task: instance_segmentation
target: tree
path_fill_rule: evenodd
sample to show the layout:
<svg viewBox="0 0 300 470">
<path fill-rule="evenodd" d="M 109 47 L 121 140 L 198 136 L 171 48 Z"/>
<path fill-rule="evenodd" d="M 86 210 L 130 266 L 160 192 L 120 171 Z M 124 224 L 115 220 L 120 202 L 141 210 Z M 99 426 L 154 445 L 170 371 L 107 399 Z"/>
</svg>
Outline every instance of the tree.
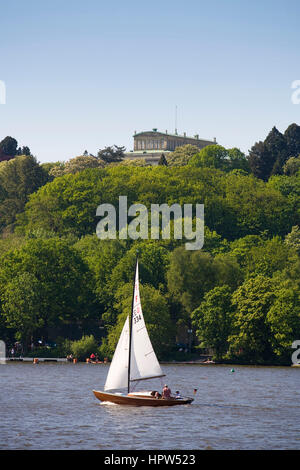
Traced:
<svg viewBox="0 0 300 470">
<path fill-rule="evenodd" d="M 131 282 L 134 276 L 134 270 L 136 254 L 137 249 L 139 249 L 139 267 L 140 279 L 142 283 L 151 285 L 158 289 L 165 284 L 166 278 L 165 278 L 167 269 L 169 264 L 169 254 L 166 248 L 155 241 L 151 240 L 152 241 L 141 241 L 135 244 L 129 249 L 115 266 L 112 272 L 110 283 L 112 290 L 116 290 L 121 283 L 126 283 Z"/>
<path fill-rule="evenodd" d="M 294 156 L 296 156 L 300 154 L 300 126 L 294 123 L 287 128 L 284 134 L 287 144 L 289 157 Z"/>
<path fill-rule="evenodd" d="M 112 286 L 111 279 L 112 273 L 126 254 L 126 247 L 125 242 L 118 240 L 99 240 L 95 234 L 85 236 L 75 243 L 74 247 L 84 261 L 88 266 L 93 276 L 93 291 L 100 304 L 104 306 L 105 310 L 111 309 L 114 302 L 115 286 Z M 120 279 L 116 283 L 118 288 L 120 284 Z"/>
<path fill-rule="evenodd" d="M 19 291 L 21 300 L 21 281 L 15 281 L 16 277 L 24 275 L 27 282 L 28 299 L 30 299 L 30 314 L 38 319 L 42 318 L 44 327 L 60 327 L 70 322 L 77 322 L 82 325 L 95 320 L 101 313 L 101 307 L 96 302 L 91 290 L 92 278 L 87 266 L 81 258 L 78 252 L 69 246 L 68 242 L 55 238 L 50 239 L 30 239 L 19 249 L 8 252 L 2 257 L 0 269 L 0 297 L 13 306 L 13 293 Z M 32 279 L 33 290 L 30 290 L 29 285 Z M 28 307 L 24 306 L 23 312 L 27 312 Z M 11 286 L 7 292 L 7 285 Z M 26 300 L 20 301 L 20 305 Z M 23 284 L 25 280 L 21 277 Z M 10 308 L 9 313 L 14 309 Z M 30 273 L 30 277 L 25 273 Z"/>
<path fill-rule="evenodd" d="M 48 176 L 46 172 L 37 162 L 33 156 L 19 156 L 11 160 L 0 164 L 0 209 L 1 219 L 0 228 L 2 231 L 4 227 L 14 224 L 17 214 L 22 212 L 30 194 L 34 192 L 48 181 Z"/>
<path fill-rule="evenodd" d="M 236 259 L 240 267 L 244 268 L 248 264 L 249 254 L 250 250 L 255 247 L 259 247 L 264 241 L 263 237 L 259 235 L 247 235 L 247 236 L 240 238 L 236 240 L 231 243 L 231 253 Z"/>
<path fill-rule="evenodd" d="M 286 162 L 283 167 L 283 173 L 288 176 L 295 175 L 299 172 L 300 168 L 300 155 L 297 157 L 290 157 Z"/>
<path fill-rule="evenodd" d="M 266 320 L 270 328 L 271 333 L 270 340 L 273 351 L 275 354 L 289 363 L 291 355 L 291 346 L 294 340 L 300 338 L 300 313 L 299 288 L 295 285 L 286 282 L 284 283 L 278 283 L 275 293 L 275 299 L 267 314 Z"/>
<path fill-rule="evenodd" d="M 17 151 L 17 144 L 18 146 L 17 140 L 9 136 L 6 136 L 0 143 L 0 161 L 3 160 L 8 160 L 16 155 Z"/>
<path fill-rule="evenodd" d="M 250 248 L 246 256 L 246 265 L 245 269 L 247 277 L 254 277 L 258 275 L 263 275 L 271 278 L 276 272 L 280 272 L 287 268 L 296 261 L 296 255 L 293 249 L 289 249 L 286 244 L 283 243 L 281 239 L 277 236 L 260 243 L 258 246 L 254 246 Z"/>
<path fill-rule="evenodd" d="M 30 147 L 24 146 L 21 148 L 20 146 L 17 150 L 16 155 L 23 155 L 30 156 L 31 154 L 31 152 L 29 148 Z"/>
<path fill-rule="evenodd" d="M 2 313 L 6 321 L 7 326 L 14 329 L 17 333 L 26 349 L 27 344 L 28 344 L 33 333 L 44 325 L 44 312 L 42 307 L 43 299 L 42 287 L 38 279 L 32 274 L 25 271 L 10 280 L 5 286 L 1 297 L 2 305 Z"/>
<path fill-rule="evenodd" d="M 282 133 L 278 131 L 278 129 L 274 126 L 273 128 L 266 138 L 265 143 L 269 151 L 272 155 L 274 160 L 274 164 L 271 170 L 271 175 L 278 174 L 282 174 L 284 165 L 286 161 L 289 157 L 289 151 L 286 138 Z"/>
<path fill-rule="evenodd" d="M 202 149 L 189 160 L 189 165 L 197 167 L 207 167 L 219 169 L 223 170 L 227 168 L 228 164 L 228 154 L 225 148 L 219 145 L 208 145 Z"/>
<path fill-rule="evenodd" d="M 276 159 L 276 157 L 271 152 L 269 147 L 263 142 L 259 141 L 252 146 L 248 156 L 248 160 L 251 171 L 255 177 L 267 181 L 272 172 Z"/>
<path fill-rule="evenodd" d="M 168 166 L 183 166 L 187 164 L 193 155 L 198 154 L 199 152 L 199 148 L 190 144 L 180 146 L 175 149 L 172 153 L 168 154 L 167 159 Z"/>
<path fill-rule="evenodd" d="M 226 285 L 220 287 L 216 287 L 205 294 L 204 299 L 198 308 L 193 311 L 192 316 L 192 323 L 196 330 L 196 335 L 200 343 L 200 347 L 205 348 L 214 348 L 216 359 L 220 360 L 228 350 L 228 337 L 231 331 L 233 307 L 232 305 L 231 298 L 232 293 L 230 287 Z"/>
<path fill-rule="evenodd" d="M 96 213 L 96 209 L 101 202 L 103 169 L 89 169 L 73 174 L 64 175 L 60 178 L 56 178 L 50 183 L 42 187 L 30 197 L 23 214 L 18 217 L 18 228 L 19 232 L 23 233 L 34 229 L 41 228 L 47 231 L 53 231 L 62 235 L 67 235 L 71 234 L 78 236 L 94 233 L 97 224 Z"/>
<path fill-rule="evenodd" d="M 147 162 L 146 159 L 142 158 L 124 158 L 123 160 L 116 162 L 111 163 L 110 166 L 135 166 L 142 167 L 151 166 L 151 163 Z"/>
<path fill-rule="evenodd" d="M 269 278 L 260 275 L 244 282 L 233 294 L 232 301 L 236 309 L 233 320 L 233 333 L 228 337 L 230 354 L 234 356 L 239 356 L 249 361 L 256 363 L 263 360 L 268 360 L 272 359 L 271 333 L 270 327 L 266 321 L 268 312 L 274 301 L 276 285 L 275 281 Z"/>
<path fill-rule="evenodd" d="M 168 166 L 168 162 L 164 154 L 162 154 L 158 162 L 158 165 Z"/>
<path fill-rule="evenodd" d="M 248 173 L 250 170 L 249 163 L 245 155 L 240 149 L 236 148 L 230 148 L 232 149 L 227 149 L 228 159 L 228 170 L 232 171 L 233 170 L 242 170 Z"/>
<path fill-rule="evenodd" d="M 279 190 L 272 185 L 267 184 L 251 175 L 236 174 L 235 172 L 231 172 L 222 180 L 225 184 L 226 203 L 233 216 L 230 221 L 229 232 L 226 237 L 231 240 L 249 235 L 258 235 L 263 232 L 268 231 L 270 235 L 284 235 L 287 231 L 295 219 L 295 211 L 292 203 L 287 198 L 283 196 Z M 224 229 L 218 228 L 218 233 L 225 235 Z M 223 224 L 228 221 L 223 216 L 222 221 Z"/>
<path fill-rule="evenodd" d="M 98 152 L 97 157 L 102 160 L 107 164 L 115 162 L 121 162 L 124 157 L 125 147 L 123 146 L 117 146 L 115 145 L 111 147 L 105 147 L 102 151 L 101 148 Z"/>
<path fill-rule="evenodd" d="M 234 258 L 226 254 L 219 255 L 214 258 L 211 254 L 201 251 L 189 251 L 182 247 L 178 247 L 172 253 L 170 257 L 170 265 L 167 274 L 168 287 L 169 292 L 173 299 L 181 304 L 188 315 L 199 306 L 203 299 L 205 294 L 216 286 L 227 285 L 234 289 L 239 285 L 242 279 L 240 270 Z"/>
<path fill-rule="evenodd" d="M 61 176 L 67 174 L 74 174 L 89 168 L 99 168 L 104 167 L 104 161 L 100 159 L 90 155 L 82 155 L 73 158 L 66 162 L 67 163 L 58 162 L 50 169 L 49 174 L 54 177 Z"/>
<path fill-rule="evenodd" d="M 291 232 L 286 235 L 284 242 L 287 246 L 293 248 L 300 256 L 300 231 L 299 226 L 293 226 Z"/>
<path fill-rule="evenodd" d="M 286 136 L 284 135 L 274 126 L 264 141 L 265 142 L 259 142 L 254 145 L 249 152 L 248 161 L 252 172 L 256 177 L 267 181 L 271 175 L 282 174 L 284 164 L 291 155 Z"/>
</svg>

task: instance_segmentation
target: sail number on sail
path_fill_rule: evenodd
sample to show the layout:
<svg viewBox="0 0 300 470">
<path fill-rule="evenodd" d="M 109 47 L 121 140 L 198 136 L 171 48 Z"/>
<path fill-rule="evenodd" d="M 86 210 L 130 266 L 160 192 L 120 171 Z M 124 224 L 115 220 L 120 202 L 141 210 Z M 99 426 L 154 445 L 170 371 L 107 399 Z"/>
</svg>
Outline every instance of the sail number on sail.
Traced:
<svg viewBox="0 0 300 470">
<path fill-rule="evenodd" d="M 133 310 L 133 320 L 134 324 L 138 323 L 142 318 L 141 316 L 140 309 L 141 308 L 137 307 Z"/>
</svg>

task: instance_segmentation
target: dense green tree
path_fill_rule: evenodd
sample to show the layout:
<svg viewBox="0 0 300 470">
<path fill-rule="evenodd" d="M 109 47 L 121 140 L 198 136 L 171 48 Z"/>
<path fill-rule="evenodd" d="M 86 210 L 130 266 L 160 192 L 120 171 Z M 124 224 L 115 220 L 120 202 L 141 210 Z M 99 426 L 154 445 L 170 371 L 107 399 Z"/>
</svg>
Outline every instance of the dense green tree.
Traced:
<svg viewBox="0 0 300 470">
<path fill-rule="evenodd" d="M 249 163 L 245 155 L 240 149 L 236 148 L 230 148 L 232 149 L 227 149 L 228 167 L 229 172 L 230 171 L 235 170 L 242 170 L 248 173 L 250 170 Z"/>
<path fill-rule="evenodd" d="M 101 192 L 100 187 L 102 174 L 100 169 L 89 169 L 73 175 L 69 174 L 55 179 L 50 183 L 44 186 L 30 197 L 25 212 L 19 219 L 19 223 L 20 231 L 26 231 L 38 228 L 42 228 L 46 230 L 51 230 L 62 235 L 66 235 L 72 233 L 76 235 L 85 235 L 94 232 L 97 224 L 96 214 L 96 210 L 101 201 Z"/>
<path fill-rule="evenodd" d="M 112 286 L 111 281 L 111 277 L 112 273 L 120 261 L 124 256 L 126 252 L 126 245 L 124 242 L 117 240 L 99 240 L 95 234 L 83 237 L 74 244 L 74 248 L 79 252 L 82 258 L 88 266 L 93 276 L 93 292 L 105 310 L 112 307 L 114 301 L 115 289 L 116 286 Z"/>
<path fill-rule="evenodd" d="M 273 155 L 270 149 L 265 142 L 259 141 L 254 144 L 249 151 L 248 160 L 251 171 L 255 177 L 263 180 L 267 181 L 272 172 L 276 159 L 276 155 Z"/>
<path fill-rule="evenodd" d="M 205 209 L 205 224 L 211 231 L 215 231 L 223 238 L 231 240 L 251 234 L 258 234 L 266 230 L 272 235 L 284 235 L 297 223 L 298 211 L 295 206 L 300 200 L 297 195 L 293 198 L 282 193 L 280 185 L 266 183 L 240 171 L 223 172 L 219 170 L 208 168 L 195 168 L 190 165 L 173 168 L 163 166 L 151 167 L 130 167 L 120 165 L 103 169 L 94 168 L 57 178 L 31 196 L 24 213 L 18 220 L 23 231 L 38 227 L 48 230 L 53 230 L 63 235 L 72 232 L 77 236 L 94 233 L 99 219 L 96 218 L 96 209 L 100 203 L 111 203 L 116 209 L 116 215 L 118 220 L 119 195 L 127 195 L 128 208 L 134 202 L 144 203 L 150 212 L 151 204 L 166 204 L 170 206 L 175 203 L 180 205 L 204 203 Z"/>
<path fill-rule="evenodd" d="M 227 203 L 234 215 L 234 223 L 231 222 L 231 229 L 226 238 L 233 239 L 242 237 L 250 234 L 257 235 L 267 230 L 270 235 L 285 235 L 293 223 L 295 215 L 292 203 L 285 198 L 277 188 L 268 185 L 256 178 L 242 174 L 237 174 L 232 172 L 224 177 L 226 196 Z M 218 229 L 218 233 L 224 234 L 224 230 Z"/>
<path fill-rule="evenodd" d="M 271 174 L 282 174 L 284 165 L 287 160 L 290 156 L 286 138 L 275 126 L 273 128 L 266 138 L 265 143 L 274 160 L 274 164 L 271 170 Z"/>
<path fill-rule="evenodd" d="M 228 339 L 230 346 L 230 354 L 239 356 L 251 362 L 263 361 L 272 359 L 271 333 L 270 327 L 266 321 L 267 314 L 275 299 L 275 292 L 276 286 L 275 281 L 269 278 L 260 275 L 244 282 L 233 294 L 232 300 L 236 310 L 233 321 L 233 328 L 232 333 Z"/>
<path fill-rule="evenodd" d="M 290 125 L 289 125 L 284 134 L 287 144 L 289 157 L 294 156 L 296 156 L 300 154 L 300 126 L 294 123 Z"/>
<path fill-rule="evenodd" d="M 293 248 L 300 256 L 300 231 L 299 226 L 293 226 L 291 232 L 286 235 L 285 239 L 285 243 L 287 246 Z"/>
<path fill-rule="evenodd" d="M 206 167 L 219 169 L 228 172 L 234 170 L 242 170 L 249 173 L 249 165 L 244 153 L 237 148 L 226 149 L 219 145 L 210 145 L 205 147 L 191 158 L 190 157 L 189 164 L 195 167 L 202 168 Z"/>
<path fill-rule="evenodd" d="M 17 333 L 17 339 L 21 340 L 26 349 L 32 336 L 36 330 L 44 326 L 44 319 L 45 311 L 43 311 L 43 295 L 42 288 L 38 279 L 32 274 L 26 271 L 13 278 L 5 285 L 1 298 L 1 311 L 7 326 L 14 329 Z"/>
<path fill-rule="evenodd" d="M 232 242 L 230 246 L 231 248 L 231 253 L 236 259 L 240 267 L 244 268 L 248 264 L 249 254 L 250 250 L 254 247 L 258 247 L 264 243 L 264 238 L 260 235 L 248 235 L 238 239 Z"/>
<path fill-rule="evenodd" d="M 204 243 L 203 250 L 210 253 L 214 255 L 216 254 L 228 252 L 230 249 L 230 244 L 227 240 L 222 238 L 215 230 L 211 230 L 207 227 L 205 225 L 204 232 Z"/>
<path fill-rule="evenodd" d="M 103 149 L 98 151 L 97 157 L 102 160 L 107 164 L 121 161 L 124 157 L 125 147 L 123 146 L 117 146 L 115 145 L 111 147 L 106 147 Z"/>
<path fill-rule="evenodd" d="M 224 254 L 214 257 L 210 254 L 200 250 L 196 251 L 188 251 L 183 247 L 178 247 L 172 253 L 170 257 L 170 266 L 167 275 L 169 294 L 183 306 L 184 310 L 190 314 L 202 301 L 206 292 L 218 285 L 230 284 L 231 288 L 234 289 L 238 286 L 242 279 L 239 267 L 235 260 L 231 256 Z"/>
<path fill-rule="evenodd" d="M 279 237 L 273 237 L 272 239 L 268 239 L 256 246 L 251 247 L 246 256 L 246 266 L 245 268 L 247 277 L 254 277 L 258 275 L 263 275 L 267 277 L 272 277 L 277 272 L 282 271 L 290 265 L 296 263 L 297 255 L 293 249 L 288 249 L 287 247 Z"/>
<path fill-rule="evenodd" d="M 0 229 L 2 229 L 6 226 L 13 224 L 15 221 L 17 214 L 22 212 L 30 194 L 31 194 L 46 183 L 48 179 L 47 173 L 45 171 L 37 162 L 35 158 L 31 156 L 19 156 L 9 161 L 0 163 L 0 210 L 1 216 Z"/>
<path fill-rule="evenodd" d="M 42 318 L 45 327 L 58 326 L 72 322 L 78 322 L 83 325 L 88 321 L 100 319 L 101 311 L 92 294 L 91 284 L 92 279 L 87 266 L 76 251 L 65 241 L 53 238 L 54 239 L 31 239 L 18 249 L 6 253 L 1 259 L 0 274 L 0 296 L 7 304 L 8 300 L 12 304 L 14 289 L 21 291 L 21 280 L 17 281 L 18 276 L 25 275 L 29 285 L 29 279 L 26 273 L 30 273 L 33 280 L 33 292 L 28 288 L 28 298 L 32 298 L 30 305 L 38 298 L 35 304 L 35 310 L 30 313 L 38 318 Z M 10 285 L 9 297 L 7 297 L 7 285 Z M 34 285 L 34 279 L 38 281 Z M 12 307 L 9 312 L 13 313 Z M 19 278 L 24 282 L 24 278 Z"/>
<path fill-rule="evenodd" d="M 300 126 L 293 124 L 288 127 L 283 135 L 275 126 L 270 132 L 264 141 L 258 142 L 250 149 L 248 159 L 251 171 L 257 177 L 267 181 L 271 175 L 282 174 L 286 166 L 287 160 L 291 157 L 296 157 L 300 152 Z"/>
<path fill-rule="evenodd" d="M 287 283 L 282 283 L 277 286 L 275 293 L 275 299 L 267 314 L 266 320 L 269 326 L 271 332 L 270 341 L 274 354 L 289 363 L 291 355 L 291 346 L 294 340 L 300 338 L 300 290 L 295 284 Z"/>
<path fill-rule="evenodd" d="M 12 157 L 16 155 L 17 151 L 17 144 L 18 146 L 17 140 L 9 136 L 6 136 L 0 143 L 0 158 L 4 160 L 8 157 Z"/>
<path fill-rule="evenodd" d="M 286 162 L 283 167 L 283 173 L 288 176 L 295 175 L 299 172 L 300 168 L 300 156 L 296 157 L 290 157 Z"/>
<path fill-rule="evenodd" d="M 177 147 L 174 151 L 168 154 L 167 159 L 168 166 L 174 167 L 175 166 L 183 166 L 187 164 L 193 156 L 194 155 L 199 153 L 199 148 L 190 144 L 189 144 Z"/>
<path fill-rule="evenodd" d="M 82 171 L 88 168 L 99 168 L 104 167 L 104 161 L 100 159 L 93 156 L 87 155 L 81 155 L 71 159 L 65 163 L 57 164 L 52 167 L 49 172 L 50 176 L 56 177 L 71 173 L 72 174 Z"/>
<path fill-rule="evenodd" d="M 192 321 L 193 325 L 196 329 L 196 335 L 199 341 L 199 346 L 203 348 L 215 348 L 215 359 L 219 360 L 227 353 L 228 345 L 228 337 L 231 332 L 232 324 L 233 308 L 231 299 L 232 291 L 230 287 L 226 285 L 220 287 L 216 287 L 205 294 L 204 298 L 199 307 L 192 312 Z"/>
<path fill-rule="evenodd" d="M 205 167 L 214 168 L 224 170 L 227 166 L 227 160 L 228 156 L 227 152 L 225 148 L 219 145 L 208 145 L 202 149 L 189 160 L 189 165 L 200 168 Z"/>
<path fill-rule="evenodd" d="M 131 166 L 144 167 L 151 166 L 151 163 L 148 163 L 146 159 L 142 158 L 125 158 L 122 160 L 123 161 L 110 163 L 110 167 L 115 166 L 123 166 L 127 167 Z"/>
</svg>

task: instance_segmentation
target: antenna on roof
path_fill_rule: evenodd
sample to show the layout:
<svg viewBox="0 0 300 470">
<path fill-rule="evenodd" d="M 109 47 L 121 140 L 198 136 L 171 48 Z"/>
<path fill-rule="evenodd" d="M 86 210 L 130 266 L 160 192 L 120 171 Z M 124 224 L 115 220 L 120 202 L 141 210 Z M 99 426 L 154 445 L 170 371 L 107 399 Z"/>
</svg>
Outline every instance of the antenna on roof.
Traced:
<svg viewBox="0 0 300 470">
<path fill-rule="evenodd" d="M 177 135 L 177 105 L 175 105 L 175 135 Z"/>
</svg>

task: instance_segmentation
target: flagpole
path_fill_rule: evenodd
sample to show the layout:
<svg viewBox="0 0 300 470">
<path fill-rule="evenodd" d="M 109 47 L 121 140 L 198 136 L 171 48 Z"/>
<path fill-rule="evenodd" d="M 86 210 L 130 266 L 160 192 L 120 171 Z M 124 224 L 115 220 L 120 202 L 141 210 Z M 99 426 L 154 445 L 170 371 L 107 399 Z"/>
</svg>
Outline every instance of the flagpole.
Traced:
<svg viewBox="0 0 300 470">
<path fill-rule="evenodd" d="M 129 341 L 128 370 L 128 384 L 127 389 L 129 395 L 130 389 L 130 382 L 131 362 L 131 355 L 132 335 L 132 330 L 133 312 L 134 300 L 135 286 L 136 274 L 138 262 L 138 253 L 137 251 L 136 259 L 134 276 L 133 285 L 133 289 L 132 300 L 129 329 Z"/>
</svg>

